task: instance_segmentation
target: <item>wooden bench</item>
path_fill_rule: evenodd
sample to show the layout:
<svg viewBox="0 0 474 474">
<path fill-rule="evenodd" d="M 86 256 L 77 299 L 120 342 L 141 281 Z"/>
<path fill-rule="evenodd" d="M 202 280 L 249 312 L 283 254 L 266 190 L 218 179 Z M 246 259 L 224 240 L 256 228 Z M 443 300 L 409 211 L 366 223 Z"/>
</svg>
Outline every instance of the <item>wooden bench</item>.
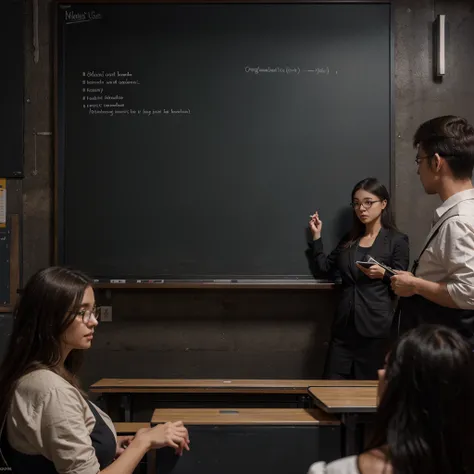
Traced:
<svg viewBox="0 0 474 474">
<path fill-rule="evenodd" d="M 139 394 L 158 394 L 179 395 L 188 394 L 191 400 L 192 395 L 219 394 L 257 396 L 262 399 L 266 396 L 273 400 L 287 400 L 299 408 L 311 406 L 310 398 L 308 394 L 308 387 L 321 386 L 375 386 L 376 381 L 341 381 L 302 379 L 134 379 L 104 378 L 93 384 L 90 388 L 90 392 L 100 394 L 105 402 L 107 410 L 111 410 L 112 405 L 116 408 L 120 407 L 124 414 L 113 417 L 128 422 L 133 420 L 132 407 L 132 399 Z"/>
<path fill-rule="evenodd" d="M 178 457 L 171 448 L 156 451 L 156 472 L 179 474 L 191 474 L 201 472 L 208 474 L 237 473 L 255 474 L 265 472 L 276 474 L 292 472 L 307 472 L 311 463 L 319 460 L 330 461 L 341 456 L 341 443 L 340 422 L 336 417 L 317 408 L 227 408 L 223 409 L 209 408 L 162 408 L 154 410 L 151 422 L 152 426 L 167 421 L 183 421 L 190 434 L 190 451 Z"/>
</svg>

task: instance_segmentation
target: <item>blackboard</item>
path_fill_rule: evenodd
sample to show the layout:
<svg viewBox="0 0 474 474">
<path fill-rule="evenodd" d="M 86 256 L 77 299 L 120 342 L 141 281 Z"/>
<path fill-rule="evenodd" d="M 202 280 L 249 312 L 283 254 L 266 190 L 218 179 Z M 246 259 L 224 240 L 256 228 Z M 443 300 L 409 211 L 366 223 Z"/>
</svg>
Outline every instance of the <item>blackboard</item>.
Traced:
<svg viewBox="0 0 474 474">
<path fill-rule="evenodd" d="M 324 243 L 329 251 L 351 224 L 350 193 L 356 181 L 373 175 L 390 187 L 391 121 L 391 16 L 389 3 L 200 4 L 154 3 L 57 4 L 57 199 L 57 254 L 59 263 L 79 267 L 97 278 L 144 278 L 189 279 L 221 278 L 278 279 L 312 278 L 305 255 L 308 215 L 318 209 L 324 221 Z"/>
<path fill-rule="evenodd" d="M 23 163 L 23 118 L 24 68 L 24 34 L 23 30 L 24 16 L 24 0 L 2 0 L 2 22 L 0 30 L 0 54 L 2 67 L 0 77 L 0 140 L 2 147 L 0 162 L 0 178 L 14 178 L 23 177 L 24 170 Z"/>
</svg>

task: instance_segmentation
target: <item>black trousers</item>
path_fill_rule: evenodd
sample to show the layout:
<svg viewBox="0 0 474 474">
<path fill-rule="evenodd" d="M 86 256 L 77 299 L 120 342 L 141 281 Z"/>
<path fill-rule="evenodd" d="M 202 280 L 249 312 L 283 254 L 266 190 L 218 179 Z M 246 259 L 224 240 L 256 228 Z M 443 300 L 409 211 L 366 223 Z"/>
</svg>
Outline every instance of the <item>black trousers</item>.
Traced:
<svg viewBox="0 0 474 474">
<path fill-rule="evenodd" d="M 375 380 L 378 378 L 377 370 L 384 368 L 385 357 L 388 351 L 390 344 L 390 338 L 370 338 L 362 336 L 358 333 L 353 325 L 349 325 L 344 331 L 339 331 L 331 340 L 326 360 L 324 374 L 324 379 Z"/>
</svg>

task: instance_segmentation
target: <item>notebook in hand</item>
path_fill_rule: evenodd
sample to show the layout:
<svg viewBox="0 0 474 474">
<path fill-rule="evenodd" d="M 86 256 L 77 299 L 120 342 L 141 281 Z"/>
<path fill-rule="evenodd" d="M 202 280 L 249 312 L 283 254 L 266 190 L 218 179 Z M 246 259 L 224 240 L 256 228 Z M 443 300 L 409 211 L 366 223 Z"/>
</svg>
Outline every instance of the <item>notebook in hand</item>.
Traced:
<svg viewBox="0 0 474 474">
<path fill-rule="evenodd" d="M 375 264 L 379 265 L 381 267 L 391 274 L 392 276 L 396 274 L 394 270 L 390 267 L 386 265 L 379 262 L 372 257 L 370 256 L 368 256 L 368 263 Z"/>
</svg>

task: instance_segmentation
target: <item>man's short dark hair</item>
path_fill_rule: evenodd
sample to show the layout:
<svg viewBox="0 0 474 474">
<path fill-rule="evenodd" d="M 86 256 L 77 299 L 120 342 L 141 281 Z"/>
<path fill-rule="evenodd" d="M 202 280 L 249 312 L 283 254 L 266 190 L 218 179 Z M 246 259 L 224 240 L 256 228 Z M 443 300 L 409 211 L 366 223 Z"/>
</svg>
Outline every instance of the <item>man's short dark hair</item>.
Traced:
<svg viewBox="0 0 474 474">
<path fill-rule="evenodd" d="M 452 172 L 455 179 L 463 179 L 472 178 L 474 163 L 474 127 L 463 118 L 449 115 L 434 118 L 420 125 L 414 136 L 413 143 L 414 147 L 420 145 L 425 153 L 431 157 L 437 153 L 446 160 Z"/>
</svg>

